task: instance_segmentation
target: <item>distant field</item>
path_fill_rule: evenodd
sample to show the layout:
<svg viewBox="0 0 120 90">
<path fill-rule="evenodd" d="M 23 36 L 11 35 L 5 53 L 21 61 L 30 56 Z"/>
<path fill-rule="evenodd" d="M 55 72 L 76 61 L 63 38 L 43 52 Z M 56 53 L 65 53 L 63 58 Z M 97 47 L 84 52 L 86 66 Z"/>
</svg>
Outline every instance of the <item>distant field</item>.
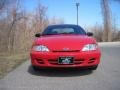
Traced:
<svg viewBox="0 0 120 90">
<path fill-rule="evenodd" d="M 23 62 L 27 60 L 29 56 L 29 55 L 25 53 L 20 53 L 22 54 L 14 54 L 10 55 L 6 54 L 0 54 L 0 79 L 4 77 L 7 73 L 11 71 L 21 64 Z"/>
</svg>

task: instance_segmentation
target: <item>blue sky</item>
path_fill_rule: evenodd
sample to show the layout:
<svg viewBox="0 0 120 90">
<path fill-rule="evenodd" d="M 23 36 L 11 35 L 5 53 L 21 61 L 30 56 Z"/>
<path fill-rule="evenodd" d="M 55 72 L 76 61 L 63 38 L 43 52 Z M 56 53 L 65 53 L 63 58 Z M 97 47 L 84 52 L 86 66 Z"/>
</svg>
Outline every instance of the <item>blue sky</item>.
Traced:
<svg viewBox="0 0 120 90">
<path fill-rule="evenodd" d="M 44 6 L 48 7 L 47 13 L 50 18 L 55 17 L 53 16 L 60 18 L 62 18 L 63 19 L 65 23 L 72 24 L 76 24 L 76 8 L 75 3 L 78 2 L 80 3 L 79 10 L 79 25 L 80 25 L 84 27 L 94 26 L 96 23 L 101 25 L 103 23 L 102 21 L 101 8 L 100 4 L 100 0 L 40 0 L 40 1 Z M 116 20 L 116 24 L 118 28 L 120 25 L 120 15 L 119 11 L 120 7 L 120 3 L 115 2 L 111 2 L 110 5 L 112 12 L 113 19 L 115 18 Z M 34 9 L 36 6 L 39 0 L 25 0 L 25 5 L 26 9 L 30 11 L 34 10 Z"/>
</svg>

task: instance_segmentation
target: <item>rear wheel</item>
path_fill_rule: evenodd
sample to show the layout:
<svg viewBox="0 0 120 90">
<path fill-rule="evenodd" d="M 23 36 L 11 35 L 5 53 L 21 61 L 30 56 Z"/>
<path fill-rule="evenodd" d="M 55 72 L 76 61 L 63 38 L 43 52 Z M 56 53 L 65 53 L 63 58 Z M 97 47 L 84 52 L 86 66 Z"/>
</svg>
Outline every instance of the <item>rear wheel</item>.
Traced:
<svg viewBox="0 0 120 90">
<path fill-rule="evenodd" d="M 96 70 L 98 66 L 98 65 L 94 66 L 93 66 L 88 69 L 92 70 Z"/>
</svg>

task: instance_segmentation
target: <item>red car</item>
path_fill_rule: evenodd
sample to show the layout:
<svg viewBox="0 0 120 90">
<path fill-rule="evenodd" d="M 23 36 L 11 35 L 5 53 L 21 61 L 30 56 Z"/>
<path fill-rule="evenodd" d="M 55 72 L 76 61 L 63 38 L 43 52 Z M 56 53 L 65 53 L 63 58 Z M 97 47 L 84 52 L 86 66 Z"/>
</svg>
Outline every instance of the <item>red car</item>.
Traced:
<svg viewBox="0 0 120 90">
<path fill-rule="evenodd" d="M 42 67 L 43 68 L 65 68 L 76 67 L 80 68 L 82 67 L 86 67 L 92 70 L 96 70 L 98 65 L 100 61 L 100 59 L 101 53 L 96 41 L 92 36 L 93 34 L 89 32 L 87 34 L 80 26 L 76 25 L 62 24 L 64 25 L 53 25 L 49 26 L 40 34 L 41 33 L 34 35 L 37 37 L 34 42 L 32 48 L 30 55 L 31 55 L 31 62 L 33 69 L 37 70 L 37 69 Z"/>
</svg>

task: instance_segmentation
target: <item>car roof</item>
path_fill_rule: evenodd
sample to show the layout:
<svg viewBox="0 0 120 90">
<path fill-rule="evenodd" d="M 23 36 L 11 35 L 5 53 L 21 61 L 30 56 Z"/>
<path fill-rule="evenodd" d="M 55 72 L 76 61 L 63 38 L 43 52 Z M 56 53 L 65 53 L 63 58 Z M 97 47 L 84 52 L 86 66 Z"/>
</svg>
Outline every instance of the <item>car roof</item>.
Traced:
<svg viewBox="0 0 120 90">
<path fill-rule="evenodd" d="M 54 25 L 50 25 L 47 27 L 67 27 L 65 26 L 70 27 L 68 26 L 73 27 L 81 27 L 79 25 L 71 24 L 56 24 Z"/>
</svg>

